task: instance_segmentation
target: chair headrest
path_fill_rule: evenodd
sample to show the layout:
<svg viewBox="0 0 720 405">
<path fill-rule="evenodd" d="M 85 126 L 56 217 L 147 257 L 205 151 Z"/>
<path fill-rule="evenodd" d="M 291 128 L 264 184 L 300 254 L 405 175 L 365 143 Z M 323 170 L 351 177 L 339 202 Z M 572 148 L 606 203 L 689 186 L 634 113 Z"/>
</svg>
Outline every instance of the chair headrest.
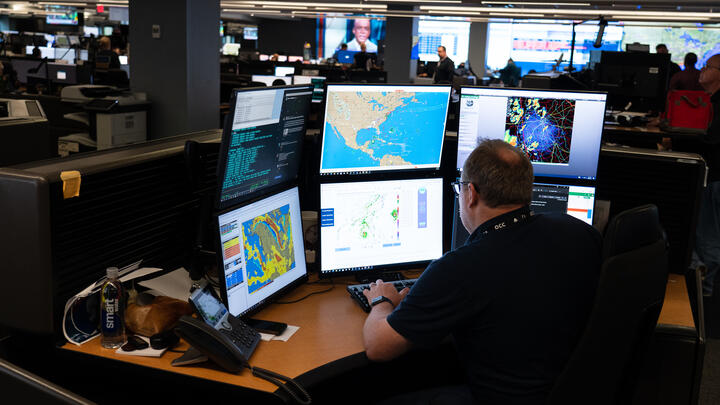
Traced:
<svg viewBox="0 0 720 405">
<path fill-rule="evenodd" d="M 664 239 L 664 233 L 660 224 L 657 206 L 651 204 L 647 204 L 621 212 L 612 219 L 607 229 L 604 240 L 603 247 L 603 259 L 620 254 L 625 253 L 656 242 L 656 241 Z"/>
</svg>

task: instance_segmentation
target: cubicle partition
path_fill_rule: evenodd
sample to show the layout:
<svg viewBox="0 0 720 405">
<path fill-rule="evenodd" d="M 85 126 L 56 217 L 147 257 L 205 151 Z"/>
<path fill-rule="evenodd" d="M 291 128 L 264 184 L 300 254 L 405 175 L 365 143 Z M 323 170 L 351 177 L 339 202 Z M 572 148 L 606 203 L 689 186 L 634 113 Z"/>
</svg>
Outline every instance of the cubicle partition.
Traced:
<svg viewBox="0 0 720 405">
<path fill-rule="evenodd" d="M 69 158 L 36 162 L 0 169 L 0 225 L 0 255 L 3 259 L 3 281 L 0 285 L 0 326 L 16 331 L 60 336 L 62 313 L 66 300 L 102 276 L 106 267 L 127 265 L 141 259 L 144 265 L 168 268 L 181 266 L 195 237 L 194 214 L 200 202 L 189 185 L 183 152 L 185 141 L 219 142 L 221 130 L 212 130 L 89 154 L 79 154 Z"/>
</svg>

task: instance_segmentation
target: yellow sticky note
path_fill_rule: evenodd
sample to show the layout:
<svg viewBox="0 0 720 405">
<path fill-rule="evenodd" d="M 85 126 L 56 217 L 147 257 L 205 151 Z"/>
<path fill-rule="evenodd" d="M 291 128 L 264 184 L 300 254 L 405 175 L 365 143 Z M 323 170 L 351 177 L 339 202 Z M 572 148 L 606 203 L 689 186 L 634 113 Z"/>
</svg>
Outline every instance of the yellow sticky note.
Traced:
<svg viewBox="0 0 720 405">
<path fill-rule="evenodd" d="M 63 171 L 60 175 L 61 179 L 63 182 L 63 195 L 64 199 L 67 199 L 79 196 L 80 191 L 81 179 L 81 173 L 78 171 Z"/>
</svg>

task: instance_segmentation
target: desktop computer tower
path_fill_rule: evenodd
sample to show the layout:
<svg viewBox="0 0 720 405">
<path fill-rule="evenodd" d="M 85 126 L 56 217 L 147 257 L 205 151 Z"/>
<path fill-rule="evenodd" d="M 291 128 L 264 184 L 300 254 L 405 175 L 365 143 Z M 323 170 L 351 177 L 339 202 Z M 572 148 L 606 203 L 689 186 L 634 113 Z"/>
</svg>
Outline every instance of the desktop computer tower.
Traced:
<svg viewBox="0 0 720 405">
<path fill-rule="evenodd" d="M 644 204 L 654 204 L 658 206 L 661 224 L 666 232 L 669 248 L 670 271 L 683 274 L 689 265 L 695 239 L 695 232 L 700 201 L 706 178 L 706 163 L 698 154 L 675 152 L 660 152 L 649 149 L 631 148 L 619 146 L 602 146 L 598 167 L 597 200 L 610 200 L 610 218 L 621 211 Z"/>
<path fill-rule="evenodd" d="M 220 142 L 221 130 L 201 132 L 61 159 L 30 163 L 0 169 L 0 255 L 3 259 L 2 269 L 3 281 L 0 285 L 0 327 L 27 333 L 61 336 L 62 313 L 67 299 L 99 279 L 110 266 L 121 267 L 142 259 L 144 266 L 172 269 L 183 264 L 196 235 L 195 215 L 199 205 L 199 198 L 189 183 L 184 151 L 185 141 Z M 81 175 L 79 196 L 64 199 L 61 174 L 65 171 L 79 171 Z M 213 170 L 199 181 L 212 185 L 216 182 Z"/>
</svg>

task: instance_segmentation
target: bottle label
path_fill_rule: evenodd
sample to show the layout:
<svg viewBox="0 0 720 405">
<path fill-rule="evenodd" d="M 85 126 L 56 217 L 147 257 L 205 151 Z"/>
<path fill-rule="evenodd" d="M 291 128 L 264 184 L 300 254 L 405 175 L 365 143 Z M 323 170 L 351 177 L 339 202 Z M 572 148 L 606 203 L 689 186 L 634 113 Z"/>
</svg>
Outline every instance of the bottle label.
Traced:
<svg viewBox="0 0 720 405">
<path fill-rule="evenodd" d="M 106 283 L 101 290 L 101 329 L 104 336 L 109 336 L 120 335 L 124 332 L 123 329 L 122 318 L 123 312 L 121 304 L 122 296 L 122 289 L 110 283 Z"/>
</svg>

